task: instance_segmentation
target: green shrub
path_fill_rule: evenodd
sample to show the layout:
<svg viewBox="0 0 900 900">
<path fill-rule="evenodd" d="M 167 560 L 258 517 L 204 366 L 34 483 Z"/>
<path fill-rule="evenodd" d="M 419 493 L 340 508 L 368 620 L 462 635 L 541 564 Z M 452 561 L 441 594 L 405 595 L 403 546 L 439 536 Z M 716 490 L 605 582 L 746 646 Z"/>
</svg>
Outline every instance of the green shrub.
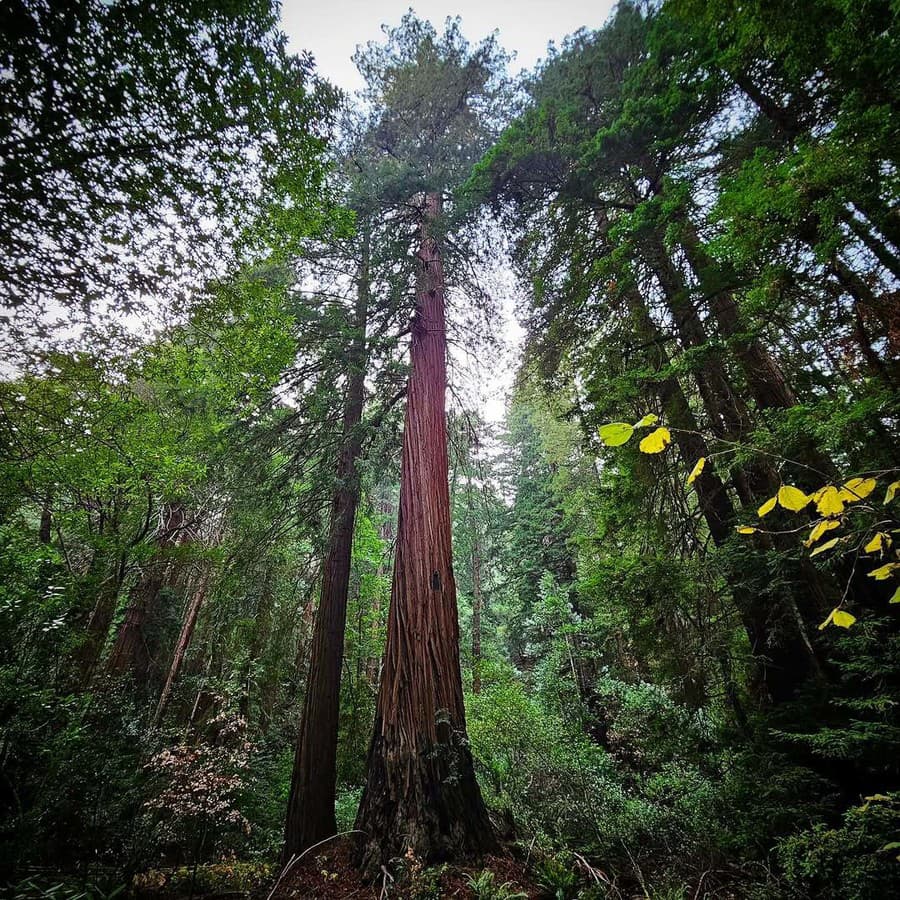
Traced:
<svg viewBox="0 0 900 900">
<path fill-rule="evenodd" d="M 798 889 L 824 900 L 867 900 L 900 895 L 900 792 L 882 795 L 877 793 L 863 804 L 846 811 L 841 826 L 832 828 L 820 823 L 780 842 L 778 853 L 788 881 Z"/>
</svg>

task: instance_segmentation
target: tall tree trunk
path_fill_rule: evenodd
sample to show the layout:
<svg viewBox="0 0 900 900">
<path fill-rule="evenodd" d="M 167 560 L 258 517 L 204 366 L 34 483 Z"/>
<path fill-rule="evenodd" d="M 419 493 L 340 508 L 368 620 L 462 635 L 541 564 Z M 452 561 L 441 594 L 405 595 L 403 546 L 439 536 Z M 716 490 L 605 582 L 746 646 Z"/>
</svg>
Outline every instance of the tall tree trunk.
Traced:
<svg viewBox="0 0 900 900">
<path fill-rule="evenodd" d="M 446 369 L 445 290 L 440 251 L 431 229 L 442 208 L 438 194 L 425 196 L 418 262 L 417 306 L 411 329 L 411 360 L 401 464 L 400 508 L 386 651 L 368 763 L 368 775 L 355 826 L 364 833 L 359 860 L 370 871 L 409 850 L 424 861 L 461 858 L 497 847 L 496 838 L 477 784 L 467 738 L 459 653 L 459 627 L 452 562 L 447 440 L 445 413 Z"/>
<path fill-rule="evenodd" d="M 343 441 L 338 461 L 336 489 L 332 499 L 329 548 L 324 564 L 320 600 L 316 615 L 304 704 L 295 757 L 286 823 L 284 854 L 285 861 L 316 843 L 336 833 L 335 805 L 336 769 L 341 670 L 342 666 L 354 524 L 360 493 L 357 464 L 362 448 L 361 422 L 364 403 L 366 359 L 366 330 L 369 295 L 369 233 L 364 230 L 354 323 L 354 333 L 348 358 L 349 370 L 343 420 Z"/>
</svg>

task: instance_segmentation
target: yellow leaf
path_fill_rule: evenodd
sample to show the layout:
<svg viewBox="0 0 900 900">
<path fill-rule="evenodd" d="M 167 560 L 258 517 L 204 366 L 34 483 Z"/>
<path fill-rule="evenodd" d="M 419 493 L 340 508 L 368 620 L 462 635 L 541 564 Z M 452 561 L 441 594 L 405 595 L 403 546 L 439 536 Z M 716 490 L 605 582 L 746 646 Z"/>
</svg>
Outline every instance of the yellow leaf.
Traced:
<svg viewBox="0 0 900 900">
<path fill-rule="evenodd" d="M 671 436 L 669 430 L 663 426 L 655 430 L 648 435 L 640 442 L 639 447 L 640 451 L 649 454 L 655 454 L 664 451 L 671 442 Z"/>
<path fill-rule="evenodd" d="M 864 552 L 871 553 L 879 552 L 884 549 L 889 548 L 892 542 L 890 535 L 883 532 L 877 532 L 864 547 Z"/>
<path fill-rule="evenodd" d="M 898 587 L 888 602 L 891 604 L 896 604 L 900 603 L 900 587 Z"/>
<path fill-rule="evenodd" d="M 764 517 L 774 509 L 777 501 L 777 497 L 772 497 L 760 506 L 758 510 L 758 514 L 760 518 Z"/>
<path fill-rule="evenodd" d="M 641 418 L 634 426 L 636 428 L 645 427 L 656 424 L 659 420 L 659 416 L 653 413 L 648 413 Z"/>
<path fill-rule="evenodd" d="M 856 617 L 838 608 L 834 608 L 824 622 L 819 625 L 819 630 L 823 630 L 827 626 L 832 623 L 837 626 L 845 628 L 850 628 L 856 621 Z"/>
<path fill-rule="evenodd" d="M 873 478 L 867 478 L 857 477 L 849 480 L 845 483 L 840 492 L 842 499 L 846 502 L 856 502 L 869 496 L 876 486 L 876 480 Z"/>
<path fill-rule="evenodd" d="M 816 503 L 817 511 L 824 516 L 833 516 L 838 515 L 843 512 L 844 504 L 840 491 L 834 485 L 828 485 L 812 494 L 812 498 Z"/>
<path fill-rule="evenodd" d="M 736 531 L 740 534 L 752 534 L 757 532 L 758 530 L 757 528 L 750 526 L 738 526 Z"/>
<path fill-rule="evenodd" d="M 884 504 L 886 505 L 892 502 L 900 488 L 900 480 L 891 483 L 887 488 L 884 500 Z"/>
<path fill-rule="evenodd" d="M 700 457 L 692 469 L 687 480 L 687 484 L 690 485 L 698 478 L 705 468 L 706 461 L 706 457 Z"/>
<path fill-rule="evenodd" d="M 806 541 L 804 541 L 804 545 L 809 547 L 825 534 L 829 531 L 839 527 L 840 523 L 837 519 L 824 519 L 815 525 Z"/>
<path fill-rule="evenodd" d="M 601 426 L 599 430 L 599 436 L 605 445 L 611 447 L 619 446 L 627 442 L 632 436 L 634 431 L 634 427 L 628 423 L 620 422 L 615 422 Z"/>
<path fill-rule="evenodd" d="M 892 574 L 895 569 L 900 568 L 900 564 L 896 563 L 888 563 L 869 573 L 868 577 L 872 577 L 878 580 L 886 580 L 891 577 Z"/>
<path fill-rule="evenodd" d="M 840 539 L 838 538 L 833 538 L 818 547 L 811 552 L 810 557 L 814 556 L 826 551 L 832 548 L 837 544 Z"/>
<path fill-rule="evenodd" d="M 845 628 L 850 628 L 856 621 L 856 617 L 846 611 L 840 610 L 835 610 L 833 614 L 833 621 L 835 625 Z"/>
<path fill-rule="evenodd" d="M 790 485 L 783 485 L 779 490 L 777 495 L 778 503 L 783 507 L 789 510 L 797 512 L 802 510 L 810 502 L 810 498 L 802 490 Z"/>
</svg>

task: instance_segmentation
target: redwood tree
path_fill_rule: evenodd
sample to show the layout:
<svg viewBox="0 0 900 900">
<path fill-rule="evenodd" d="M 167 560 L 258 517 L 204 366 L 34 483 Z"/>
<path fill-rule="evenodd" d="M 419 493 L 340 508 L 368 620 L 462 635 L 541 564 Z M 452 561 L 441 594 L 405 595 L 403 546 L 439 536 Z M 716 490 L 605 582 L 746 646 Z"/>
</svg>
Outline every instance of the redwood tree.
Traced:
<svg viewBox="0 0 900 900">
<path fill-rule="evenodd" d="M 383 155 L 382 174 L 398 206 L 412 211 L 416 245 L 415 308 L 411 323 L 410 369 L 402 453 L 399 513 L 386 648 L 365 786 L 355 827 L 363 834 L 359 859 L 368 870 L 410 851 L 427 861 L 464 857 L 495 848 L 496 839 L 477 785 L 467 739 L 459 654 L 459 630 L 452 558 L 445 396 L 447 384 L 446 285 L 442 263 L 442 241 L 459 209 L 443 205 L 443 196 L 459 184 L 490 141 L 502 98 L 504 57 L 491 38 L 472 50 L 460 34 L 458 21 L 449 20 L 442 35 L 409 12 L 383 45 L 371 44 L 356 56 L 374 109 L 373 136 Z"/>
<path fill-rule="evenodd" d="M 440 195 L 431 192 L 423 198 L 416 311 L 412 323 L 411 360 L 401 466 L 400 506 L 385 659 L 378 699 L 367 781 L 355 826 L 365 834 L 363 862 L 370 864 L 411 850 L 424 859 L 452 858 L 491 849 L 496 841 L 475 776 L 467 739 L 459 654 L 459 632 L 455 585 L 452 567 L 451 528 L 445 412 L 446 360 L 445 288 L 439 245 L 432 228 L 441 208 Z"/>
</svg>

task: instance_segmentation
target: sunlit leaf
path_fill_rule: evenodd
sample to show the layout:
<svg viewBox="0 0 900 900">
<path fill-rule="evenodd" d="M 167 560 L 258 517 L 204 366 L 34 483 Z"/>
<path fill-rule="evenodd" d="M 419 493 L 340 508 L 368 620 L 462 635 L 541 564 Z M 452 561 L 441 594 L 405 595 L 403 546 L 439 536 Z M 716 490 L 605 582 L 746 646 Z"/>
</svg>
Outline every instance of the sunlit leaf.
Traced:
<svg viewBox="0 0 900 900">
<path fill-rule="evenodd" d="M 889 548 L 892 542 L 891 536 L 883 532 L 877 532 L 864 547 L 864 552 L 871 553 L 881 552 L 884 549 Z"/>
<path fill-rule="evenodd" d="M 690 485 L 698 478 L 705 468 L 706 461 L 706 457 L 700 457 L 692 469 L 687 480 L 687 484 Z"/>
<path fill-rule="evenodd" d="M 900 481 L 894 481 L 887 488 L 884 500 L 884 504 L 886 505 L 892 502 L 900 489 Z"/>
<path fill-rule="evenodd" d="M 758 530 L 757 528 L 750 526 L 737 526 L 737 532 L 744 535 L 756 533 Z"/>
<path fill-rule="evenodd" d="M 849 628 L 856 622 L 856 617 L 846 611 L 840 610 L 834 610 L 833 620 L 834 624 L 840 627 Z"/>
<path fill-rule="evenodd" d="M 645 427 L 656 424 L 659 420 L 659 416 L 653 413 L 648 413 L 641 418 L 634 426 L 636 428 Z"/>
<path fill-rule="evenodd" d="M 837 544 L 840 539 L 838 538 L 834 538 L 830 540 L 819 546 L 811 552 L 810 557 L 815 556 L 828 550 L 832 548 Z"/>
<path fill-rule="evenodd" d="M 671 442 L 671 435 L 668 429 L 664 427 L 661 427 L 656 429 L 640 441 L 639 448 L 643 453 L 654 454 L 664 451 Z"/>
<path fill-rule="evenodd" d="M 758 510 L 758 514 L 761 518 L 764 517 L 774 509 L 777 501 L 777 497 L 772 497 L 761 505 Z"/>
<path fill-rule="evenodd" d="M 779 490 L 777 496 L 778 503 L 783 507 L 791 511 L 798 512 L 805 508 L 810 501 L 810 497 L 802 491 L 794 486 L 790 485 L 783 485 Z"/>
<path fill-rule="evenodd" d="M 838 515 L 844 511 L 844 503 L 839 490 L 834 485 L 828 485 L 816 491 L 811 497 L 816 504 L 817 511 L 824 516 L 833 516 Z"/>
<path fill-rule="evenodd" d="M 620 422 L 616 422 L 602 425 L 599 430 L 599 436 L 605 445 L 611 447 L 619 446 L 625 443 L 630 439 L 634 432 L 634 427 L 628 423 Z"/>
<path fill-rule="evenodd" d="M 804 543 L 805 546 L 809 547 L 823 536 L 827 532 L 836 528 L 841 524 L 837 519 L 825 519 L 816 524 L 811 531 L 809 537 Z"/>
<path fill-rule="evenodd" d="M 842 499 L 846 502 L 856 502 L 869 496 L 876 486 L 876 480 L 873 478 L 867 478 L 857 477 L 849 480 L 845 483 L 840 492 Z"/>
<path fill-rule="evenodd" d="M 898 587 L 892 596 L 889 600 L 889 604 L 896 604 L 900 603 L 900 587 Z"/>
<path fill-rule="evenodd" d="M 888 563 L 869 573 L 868 577 L 874 578 L 877 580 L 887 580 L 896 569 L 900 568 L 900 564 L 896 563 Z"/>
<path fill-rule="evenodd" d="M 822 630 L 830 624 L 845 628 L 850 628 L 856 621 L 856 617 L 849 613 L 838 608 L 834 608 L 824 622 L 819 625 L 819 630 Z"/>
</svg>

